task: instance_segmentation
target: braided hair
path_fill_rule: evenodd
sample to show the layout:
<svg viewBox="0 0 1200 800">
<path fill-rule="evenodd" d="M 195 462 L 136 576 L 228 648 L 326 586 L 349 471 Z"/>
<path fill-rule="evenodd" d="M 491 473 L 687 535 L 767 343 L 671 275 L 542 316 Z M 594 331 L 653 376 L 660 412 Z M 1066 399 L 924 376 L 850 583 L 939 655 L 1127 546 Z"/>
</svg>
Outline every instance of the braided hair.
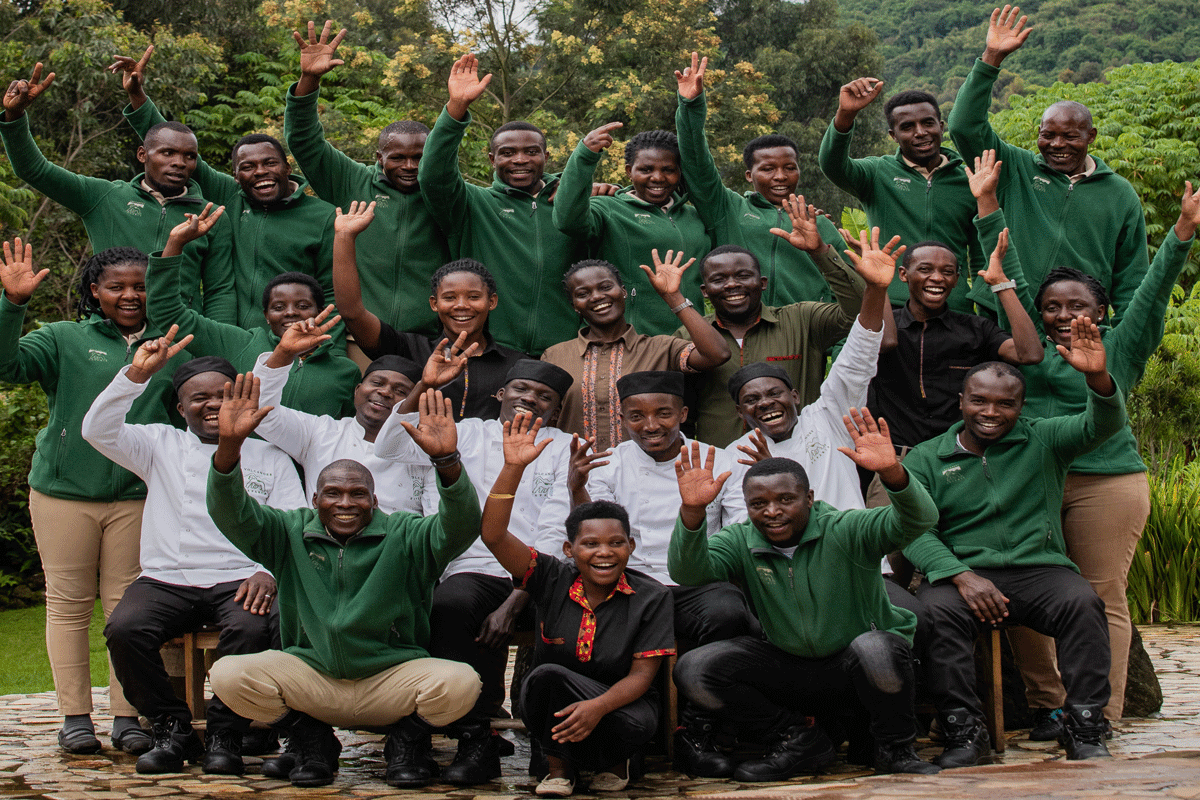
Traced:
<svg viewBox="0 0 1200 800">
<path fill-rule="evenodd" d="M 616 267 L 610 262 L 600 259 L 585 259 L 571 265 L 564 274 L 562 284 L 569 300 L 571 296 L 569 285 L 569 281 L 573 275 L 585 269 L 594 268 L 600 268 L 608 271 L 616 282 L 618 286 L 624 288 L 624 282 Z"/>
<path fill-rule="evenodd" d="M 148 256 L 140 250 L 130 247 L 114 247 L 93 255 L 84 265 L 81 271 L 78 289 L 77 319 L 82 321 L 94 314 L 103 314 L 98 301 L 92 293 L 91 286 L 100 282 L 105 269 L 109 267 L 130 264 L 145 268 L 148 263 Z"/>
<path fill-rule="evenodd" d="M 1100 309 L 1107 310 L 1109 305 L 1109 299 L 1108 292 L 1100 281 L 1094 277 L 1074 268 L 1066 267 L 1056 267 L 1050 271 L 1038 290 L 1034 300 L 1034 306 L 1040 313 L 1044 294 L 1050 286 L 1060 282 L 1077 282 L 1083 284 L 1092 295 Z"/>
<path fill-rule="evenodd" d="M 643 150 L 662 150 L 672 153 L 677 163 L 681 161 L 678 139 L 675 133 L 663 130 L 651 130 L 638 133 L 626 144 L 624 153 L 625 165 L 630 168 L 635 161 L 638 153 Z"/>
<path fill-rule="evenodd" d="M 461 273 L 468 273 L 476 275 L 484 282 L 489 296 L 497 295 L 497 284 L 491 272 L 480 262 L 474 259 L 462 258 L 448 263 L 439 268 L 433 275 L 431 279 L 431 296 L 436 296 L 441 282 L 450 274 Z"/>
</svg>

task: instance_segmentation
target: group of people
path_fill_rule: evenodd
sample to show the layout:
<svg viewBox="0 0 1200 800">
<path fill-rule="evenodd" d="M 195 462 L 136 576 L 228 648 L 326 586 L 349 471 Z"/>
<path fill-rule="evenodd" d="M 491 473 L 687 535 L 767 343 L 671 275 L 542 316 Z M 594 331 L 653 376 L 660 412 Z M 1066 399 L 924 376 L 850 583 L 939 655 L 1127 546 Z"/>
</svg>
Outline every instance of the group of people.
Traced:
<svg viewBox="0 0 1200 800">
<path fill-rule="evenodd" d="M 95 253 L 81 271 L 78 318 L 22 332 L 27 304 L 45 275 L 22 240 L 4 244 L 0 306 L 0 381 L 42 384 L 51 406 L 30 473 L 30 509 L 47 582 L 47 639 L 67 752 L 95 753 L 86 630 L 98 592 L 107 619 L 113 747 L 136 755 L 139 773 L 177 772 L 194 759 L 209 773 L 240 774 L 255 721 L 287 739 L 262 772 L 307 787 L 336 780 L 340 728 L 383 730 L 389 785 L 478 784 L 498 776 L 512 745 L 489 726 L 504 704 L 507 645 L 514 630 L 533 630 L 536 651 L 516 708 L 530 734 L 538 795 L 569 796 L 584 772 L 594 792 L 624 789 L 661 722 L 656 676 L 670 655 L 681 700 L 675 767 L 696 776 L 770 782 L 826 769 L 848 739 L 847 758 L 885 772 L 929 773 L 982 762 L 992 751 L 974 681 L 973 643 L 982 630 L 1008 626 L 1038 720 L 1032 738 L 1059 740 L 1072 760 L 1106 756 L 1111 722 L 1121 719 L 1130 628 L 1124 581 L 1149 509 L 1148 483 L 1123 403 L 1162 336 L 1165 308 L 1200 221 L 1200 197 L 1186 184 L 1179 218 L 1149 262 L 1144 214 L 1131 186 L 1088 151 L 1097 134 L 1087 107 L 1064 100 L 1044 112 L 1035 153 L 1003 142 L 987 122 L 992 82 L 1031 31 L 1017 7 L 993 11 L 985 45 L 948 118 L 957 152 L 943 145 L 946 124 L 933 95 L 902 90 L 884 104 L 894 156 L 850 158 L 856 115 L 882 95 L 884 82 L 865 76 L 845 85 L 818 155 L 826 177 L 861 201 L 870 227 L 853 237 L 798 196 L 798 145 L 776 133 L 746 143 L 744 194 L 725 187 L 705 137 L 705 58 L 677 72 L 676 131 L 640 131 L 625 144 L 626 188 L 594 183 L 596 166 L 620 122 L 587 133 L 557 176 L 547 173 L 546 135 L 530 122 L 508 122 L 491 132 L 492 185 L 468 183 L 458 170 L 460 142 L 489 83 L 471 54 L 453 63 L 446 104 L 432 130 L 410 119 L 383 128 L 373 166 L 351 160 L 324 137 L 318 92 L 346 31 L 299 34 L 301 79 L 287 91 L 284 144 L 262 133 L 238 140 L 228 175 L 201 159 L 192 130 L 165 119 L 145 93 L 149 58 L 116 57 L 143 172 L 127 182 L 79 176 L 53 164 L 37 149 L 26 112 L 54 80 L 40 65 L 5 91 L 0 135 L 16 175 L 82 217 Z M 221 628 L 203 742 L 168 679 L 159 646 L 206 622 Z M 931 764 L 915 753 L 917 687 L 936 705 L 945 749 Z M 431 758 L 433 731 L 459 739 L 452 764 Z"/>
</svg>

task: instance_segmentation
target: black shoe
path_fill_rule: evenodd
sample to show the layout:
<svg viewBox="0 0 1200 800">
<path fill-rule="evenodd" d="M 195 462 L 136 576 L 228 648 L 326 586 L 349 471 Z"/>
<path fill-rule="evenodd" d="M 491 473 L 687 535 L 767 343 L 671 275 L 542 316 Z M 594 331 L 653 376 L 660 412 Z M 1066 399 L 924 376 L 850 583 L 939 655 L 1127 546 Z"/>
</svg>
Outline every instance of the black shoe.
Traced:
<svg viewBox="0 0 1200 800">
<path fill-rule="evenodd" d="M 679 728 L 674 735 L 674 754 L 673 765 L 675 769 L 692 777 L 727 778 L 732 776 L 737 766 L 737 762 L 720 750 L 715 741 L 715 726 L 710 720 L 694 720 L 686 726 Z"/>
<path fill-rule="evenodd" d="M 935 774 L 940 772 L 941 768 L 936 765 L 922 760 L 916 753 L 911 738 L 904 740 L 885 742 L 881 742 L 877 745 L 874 762 L 874 769 L 877 774 Z"/>
<path fill-rule="evenodd" d="M 129 754 L 140 755 L 150 750 L 153 745 L 153 740 L 150 732 L 138 726 L 131 726 L 123 729 L 119 732 L 114 732 L 111 737 L 112 746 L 116 749 Z"/>
<path fill-rule="evenodd" d="M 501 770 L 499 736 L 492 733 L 488 724 L 484 723 L 463 728 L 459 734 L 459 741 L 456 755 L 452 763 L 442 771 L 442 781 L 455 785 L 472 785 L 485 783 L 501 775 Z"/>
<path fill-rule="evenodd" d="M 274 757 L 264 758 L 260 772 L 263 776 L 281 780 L 287 780 L 291 771 L 298 763 L 297 750 L 291 737 L 287 737 L 283 752 Z"/>
<path fill-rule="evenodd" d="M 205 752 L 202 763 L 203 772 L 207 774 L 242 775 L 246 769 L 241 755 L 242 745 L 242 732 L 227 728 L 206 731 Z"/>
<path fill-rule="evenodd" d="M 332 783 L 339 767 L 338 760 L 342 747 L 331 726 L 304 713 L 293 710 L 272 727 L 288 738 L 288 746 L 283 755 L 273 761 L 280 772 L 289 762 L 293 764 L 287 772 L 287 779 L 296 787 L 318 787 Z"/>
<path fill-rule="evenodd" d="M 977 765 L 991 754 L 991 744 L 989 735 L 982 721 L 975 717 L 966 709 L 952 709 L 941 714 L 941 723 L 944 739 L 944 751 L 934 759 L 934 764 L 944 769 L 965 767 Z"/>
<path fill-rule="evenodd" d="M 733 774 L 734 780 L 748 782 L 783 781 L 802 773 L 818 774 L 832 763 L 836 757 L 835 748 L 827 736 L 811 719 L 808 724 L 792 726 L 776 736 L 767 755 L 761 759 L 743 762 L 737 766 Z"/>
<path fill-rule="evenodd" d="M 1083 760 L 1111 756 L 1105 743 L 1106 724 L 1101 705 L 1085 705 L 1083 706 L 1069 706 L 1064 709 L 1064 729 L 1058 741 L 1066 751 L 1068 760 Z"/>
<path fill-rule="evenodd" d="M 241 749 L 242 755 L 255 756 L 261 756 L 277 752 L 280 746 L 278 733 L 272 729 L 251 728 L 242 733 Z"/>
<path fill-rule="evenodd" d="M 94 731 L 88 722 L 89 727 L 81 726 L 60 729 L 57 736 L 59 746 L 68 753 L 77 754 L 92 754 L 98 752 L 102 746 Z"/>
<path fill-rule="evenodd" d="M 1053 741 L 1059 738 L 1063 732 L 1063 709 L 1035 708 L 1033 712 L 1033 725 L 1029 735 L 1030 741 Z"/>
<path fill-rule="evenodd" d="M 388 785 L 398 788 L 418 788 L 429 784 L 438 775 L 439 767 L 431 756 L 431 739 L 429 727 L 417 719 L 415 714 L 402 719 L 389 729 L 383 755 L 387 763 L 385 780 Z"/>
<path fill-rule="evenodd" d="M 135 768 L 138 773 L 145 774 L 179 773 L 183 771 L 185 760 L 196 760 L 203 754 L 204 748 L 199 738 L 190 725 L 174 717 L 164 716 L 155 721 L 153 725 L 153 747 L 138 757 Z"/>
</svg>

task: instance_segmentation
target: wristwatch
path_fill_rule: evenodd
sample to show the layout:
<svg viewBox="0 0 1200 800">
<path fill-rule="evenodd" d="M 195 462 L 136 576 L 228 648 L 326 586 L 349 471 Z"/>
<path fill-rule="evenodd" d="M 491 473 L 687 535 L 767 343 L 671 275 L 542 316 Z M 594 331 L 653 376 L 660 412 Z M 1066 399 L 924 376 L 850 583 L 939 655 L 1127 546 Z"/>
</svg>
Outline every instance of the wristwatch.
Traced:
<svg viewBox="0 0 1200 800">
<path fill-rule="evenodd" d="M 689 307 L 694 307 L 694 303 L 689 299 L 685 298 L 683 302 L 676 306 L 671 309 L 671 313 L 677 314 Z"/>
<path fill-rule="evenodd" d="M 1007 289 L 1016 289 L 1017 282 L 1013 279 L 993 285 L 990 288 L 993 293 L 998 293 Z"/>
</svg>

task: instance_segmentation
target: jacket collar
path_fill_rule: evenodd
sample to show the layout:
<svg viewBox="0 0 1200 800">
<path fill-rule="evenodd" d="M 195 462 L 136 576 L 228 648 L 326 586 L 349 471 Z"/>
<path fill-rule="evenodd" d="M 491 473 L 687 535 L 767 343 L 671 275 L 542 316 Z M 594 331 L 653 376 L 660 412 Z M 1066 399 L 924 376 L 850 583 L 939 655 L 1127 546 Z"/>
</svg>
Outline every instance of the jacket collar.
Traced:
<svg viewBox="0 0 1200 800">
<path fill-rule="evenodd" d="M 193 180 L 189 180 L 186 190 L 183 194 L 165 198 L 165 204 L 183 204 L 196 205 L 202 207 L 207 202 L 203 197 L 198 184 Z M 128 182 L 139 194 L 157 204 L 159 200 L 142 185 L 145 178 L 145 172 L 141 172 Z"/>
<path fill-rule="evenodd" d="M 942 460 L 967 456 L 975 458 L 980 457 L 961 447 L 958 443 L 958 437 L 965 427 L 964 423 L 961 419 L 935 440 L 936 444 L 935 452 L 938 458 Z M 1031 431 L 1029 424 L 1023 415 L 1017 421 L 1012 430 L 996 442 L 985 449 L 985 455 L 990 451 L 998 447 L 1024 443 L 1029 439 Z"/>
<path fill-rule="evenodd" d="M 492 191 L 512 197 L 522 199 L 550 201 L 557 190 L 559 175 L 544 173 L 543 178 L 544 184 L 541 190 L 535 195 L 520 189 L 515 188 L 504 183 L 493 173 Z"/>
<path fill-rule="evenodd" d="M 376 508 L 371 520 L 363 530 L 348 539 L 343 543 L 327 532 L 314 511 L 312 518 L 305 525 L 302 534 L 302 538 L 309 541 L 322 541 L 330 543 L 340 548 L 357 541 L 370 539 L 377 540 L 385 538 L 386 534 L 385 523 L 388 515 Z"/>
<path fill-rule="evenodd" d="M 1088 156 L 1092 158 L 1095 163 L 1095 170 L 1089 175 L 1078 180 L 1079 183 L 1093 181 L 1115 173 L 1097 156 L 1089 151 Z M 1040 168 L 1042 172 L 1050 176 L 1058 176 L 1060 182 L 1071 183 L 1070 177 L 1053 169 L 1047 165 L 1044 158 L 1040 152 L 1034 152 L 1034 162 Z"/>
</svg>

